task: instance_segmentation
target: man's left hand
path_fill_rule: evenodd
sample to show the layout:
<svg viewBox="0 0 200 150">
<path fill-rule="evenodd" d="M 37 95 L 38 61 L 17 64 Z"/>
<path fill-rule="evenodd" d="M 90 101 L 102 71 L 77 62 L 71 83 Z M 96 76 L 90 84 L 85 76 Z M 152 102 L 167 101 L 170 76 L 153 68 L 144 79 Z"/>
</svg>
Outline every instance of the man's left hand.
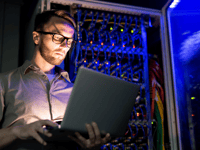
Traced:
<svg viewBox="0 0 200 150">
<path fill-rule="evenodd" d="M 99 150 L 100 150 L 100 149 L 102 145 L 107 143 L 111 138 L 109 133 L 106 134 L 104 138 L 101 138 L 101 135 L 98 127 L 96 123 L 94 122 L 90 123 L 92 124 L 86 124 L 87 132 L 88 130 L 89 139 L 84 138 L 80 133 L 76 132 L 75 133 L 75 134 L 77 138 L 70 136 L 69 137 L 81 146 L 82 149 Z"/>
</svg>

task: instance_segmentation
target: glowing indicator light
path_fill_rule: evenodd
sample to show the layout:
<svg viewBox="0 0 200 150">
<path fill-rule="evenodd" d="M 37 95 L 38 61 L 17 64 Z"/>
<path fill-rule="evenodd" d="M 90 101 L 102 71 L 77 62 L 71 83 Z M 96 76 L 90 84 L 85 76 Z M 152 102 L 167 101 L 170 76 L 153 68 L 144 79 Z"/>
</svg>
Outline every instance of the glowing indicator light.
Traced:
<svg viewBox="0 0 200 150">
<path fill-rule="evenodd" d="M 119 66 L 119 63 L 116 64 Z"/>
<path fill-rule="evenodd" d="M 137 117 L 138 116 L 141 114 L 137 113 Z"/>
<path fill-rule="evenodd" d="M 180 1 L 181 0 L 174 0 L 169 7 L 171 8 L 175 8 L 178 4 Z"/>
<path fill-rule="evenodd" d="M 121 29 L 121 32 L 123 32 L 123 29 Z"/>
<path fill-rule="evenodd" d="M 103 41 L 101 44 L 102 45 L 104 45 Z"/>
<path fill-rule="evenodd" d="M 153 121 L 150 123 L 153 124 Z"/>
<path fill-rule="evenodd" d="M 131 29 L 131 33 L 134 33 L 133 29 L 132 31 Z"/>
<path fill-rule="evenodd" d="M 112 46 L 114 46 L 114 43 L 112 43 Z"/>
<path fill-rule="evenodd" d="M 97 60 L 95 63 L 97 64 Z"/>
<path fill-rule="evenodd" d="M 197 99 L 195 97 L 191 97 L 191 100 Z"/>
<path fill-rule="evenodd" d="M 125 45 L 122 46 L 125 47 Z"/>
<path fill-rule="evenodd" d="M 106 62 L 107 65 L 110 63 Z"/>
<path fill-rule="evenodd" d="M 192 118 L 193 117 L 196 115 L 192 114 Z"/>
<path fill-rule="evenodd" d="M 94 42 L 90 41 L 90 45 L 91 44 Z"/>
<path fill-rule="evenodd" d="M 79 43 L 81 43 L 81 40 L 79 40 Z"/>
<path fill-rule="evenodd" d="M 111 32 L 113 29 L 111 26 L 110 28 Z"/>
<path fill-rule="evenodd" d="M 135 45 L 133 45 L 133 48 L 135 48 Z"/>
<path fill-rule="evenodd" d="M 84 63 L 86 63 L 86 60 L 84 60 Z"/>
</svg>

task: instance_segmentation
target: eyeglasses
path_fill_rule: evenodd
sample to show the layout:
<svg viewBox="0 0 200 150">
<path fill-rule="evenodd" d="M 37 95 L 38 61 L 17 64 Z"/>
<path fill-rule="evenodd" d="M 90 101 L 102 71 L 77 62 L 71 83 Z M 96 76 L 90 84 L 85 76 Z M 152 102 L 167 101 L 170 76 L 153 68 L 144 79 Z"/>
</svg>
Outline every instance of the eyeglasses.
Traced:
<svg viewBox="0 0 200 150">
<path fill-rule="evenodd" d="M 52 41 L 57 44 L 60 44 L 64 42 L 66 38 L 67 43 L 71 45 L 71 47 L 74 47 L 76 43 L 76 41 L 72 38 L 68 38 L 63 36 L 63 35 L 56 33 L 49 32 L 39 31 L 35 31 L 42 34 L 49 34 L 54 35 L 52 37 Z"/>
</svg>

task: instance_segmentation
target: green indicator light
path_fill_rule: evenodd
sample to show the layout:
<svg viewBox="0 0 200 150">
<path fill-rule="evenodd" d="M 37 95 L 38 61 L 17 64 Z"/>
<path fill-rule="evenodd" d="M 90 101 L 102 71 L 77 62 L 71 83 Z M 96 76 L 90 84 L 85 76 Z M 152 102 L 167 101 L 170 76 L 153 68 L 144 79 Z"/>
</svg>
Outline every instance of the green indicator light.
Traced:
<svg viewBox="0 0 200 150">
<path fill-rule="evenodd" d="M 134 33 L 133 29 L 132 31 L 131 29 L 131 33 Z"/>
<path fill-rule="evenodd" d="M 112 26 L 111 28 L 110 26 L 110 30 L 113 30 Z"/>
<path fill-rule="evenodd" d="M 153 122 L 150 123 L 153 124 Z"/>
<path fill-rule="evenodd" d="M 196 99 L 194 98 L 196 97 L 191 97 L 192 100 Z"/>
<path fill-rule="evenodd" d="M 121 29 L 121 32 L 123 32 L 123 29 Z"/>
</svg>

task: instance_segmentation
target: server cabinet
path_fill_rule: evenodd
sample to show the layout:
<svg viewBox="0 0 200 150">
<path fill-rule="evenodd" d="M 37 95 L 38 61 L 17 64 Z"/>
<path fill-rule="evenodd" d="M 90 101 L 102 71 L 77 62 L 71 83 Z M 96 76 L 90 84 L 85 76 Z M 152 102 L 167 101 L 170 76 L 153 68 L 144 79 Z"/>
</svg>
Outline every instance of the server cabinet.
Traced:
<svg viewBox="0 0 200 150">
<path fill-rule="evenodd" d="M 170 54 L 171 64 L 173 86 L 172 87 L 174 94 L 174 99 L 176 110 L 177 124 L 178 134 L 179 148 L 184 150 L 188 149 L 195 150 L 200 149 L 200 144 L 199 140 L 200 128 L 199 130 L 200 119 L 198 114 L 200 105 L 199 100 L 200 96 L 199 91 L 199 73 L 198 75 L 199 67 L 198 63 L 199 61 L 199 47 L 200 43 L 199 40 L 200 36 L 199 25 L 199 1 L 195 0 L 190 2 L 183 0 L 181 1 L 175 1 L 168 7 L 166 7 L 166 21 L 168 28 L 169 38 L 169 44 L 168 51 Z"/>
<path fill-rule="evenodd" d="M 155 68 L 149 68 L 149 55 L 147 49 L 147 29 L 152 27 L 156 21 L 160 23 L 161 29 L 164 29 L 164 18 L 161 11 L 157 10 L 137 7 L 113 3 L 91 0 L 84 1 L 76 0 L 41 0 L 39 11 L 41 12 L 45 10 L 56 9 L 66 9 L 73 15 L 77 23 L 76 35 L 77 45 L 69 54 L 63 65 L 64 69 L 69 71 L 70 78 L 74 83 L 78 69 L 81 65 L 109 75 L 132 83 L 141 85 L 141 89 L 136 100 L 136 103 L 130 116 L 130 120 L 127 126 L 127 131 L 124 136 L 115 139 L 109 143 L 105 144 L 101 149 L 165 149 L 164 140 L 164 128 L 163 121 L 164 115 L 162 99 L 159 96 L 158 91 L 153 94 L 157 94 L 152 101 L 150 96 L 152 89 L 149 77 L 149 69 L 155 70 Z M 155 120 L 152 113 L 152 108 L 155 104 L 159 120 L 159 135 L 157 139 L 157 145 L 155 148 L 153 138 L 158 129 L 158 120 Z M 170 132 L 170 139 L 172 144 L 176 140 L 171 133 L 172 133 L 174 128 L 168 132 Z M 165 34 L 161 32 L 163 39 Z M 172 115 L 169 113 L 168 118 Z"/>
</svg>

